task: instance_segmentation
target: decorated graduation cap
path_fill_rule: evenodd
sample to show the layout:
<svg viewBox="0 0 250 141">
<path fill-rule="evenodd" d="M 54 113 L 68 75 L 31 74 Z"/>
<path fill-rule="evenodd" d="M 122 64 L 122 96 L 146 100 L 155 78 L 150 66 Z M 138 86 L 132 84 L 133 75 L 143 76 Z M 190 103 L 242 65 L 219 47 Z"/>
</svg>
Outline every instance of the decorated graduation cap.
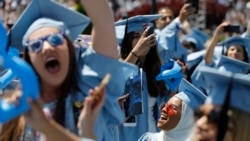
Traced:
<svg viewBox="0 0 250 141">
<path fill-rule="evenodd" d="M 239 60 L 224 56 L 221 56 L 217 65 L 217 68 L 222 71 L 229 71 L 235 73 L 241 73 L 245 74 L 249 72 L 250 70 L 250 64 Z"/>
<path fill-rule="evenodd" d="M 187 79 L 182 79 L 182 80 L 179 87 L 179 93 L 175 95 L 177 97 L 181 99 L 187 104 L 194 110 L 204 103 L 207 97 L 205 94 L 204 94 L 198 89 L 193 85 L 186 80 Z"/>
<path fill-rule="evenodd" d="M 167 63 L 162 66 L 161 67 L 160 73 L 156 76 L 156 80 L 163 80 L 166 84 L 169 89 L 169 90 L 174 91 L 177 89 L 180 83 L 182 78 L 183 78 L 182 69 L 180 65 L 175 61 L 171 59 Z"/>
<path fill-rule="evenodd" d="M 205 33 L 198 29 L 192 29 L 192 32 L 184 37 L 182 41 L 182 43 L 190 42 L 194 44 L 197 51 L 202 50 L 205 48 L 204 45 L 207 40 L 208 40 L 209 36 Z"/>
<path fill-rule="evenodd" d="M 231 95 L 230 96 L 230 107 L 238 109 L 244 112 L 250 113 L 250 104 L 249 99 L 250 95 L 249 90 L 250 92 L 250 76 L 242 74 L 234 73 L 230 72 L 218 71 L 217 69 L 206 67 L 203 67 L 199 68 L 199 71 L 203 73 L 209 93 L 208 92 L 208 97 L 206 102 L 216 104 L 221 106 L 224 102 L 227 94 Z"/>
<path fill-rule="evenodd" d="M 153 23 L 152 22 L 157 19 L 161 17 L 163 15 L 159 14 L 154 14 L 150 15 L 139 15 L 126 19 L 118 21 L 115 24 L 115 26 L 122 26 L 127 25 L 127 32 L 125 33 L 129 33 L 135 31 L 141 31 L 145 30 L 145 23 L 148 27 L 149 26 L 153 27 Z"/>
<path fill-rule="evenodd" d="M 23 48 L 22 41 L 24 42 L 33 31 L 42 27 L 54 27 L 58 28 L 63 32 L 67 33 L 69 30 L 69 37 L 73 40 L 86 28 L 89 23 L 89 18 L 75 11 L 71 10 L 64 6 L 52 0 L 32 0 L 22 14 L 15 25 L 12 28 L 10 34 L 10 42 L 11 46 L 18 48 L 20 51 Z"/>
<path fill-rule="evenodd" d="M 245 57 L 248 57 L 248 61 L 250 57 L 250 39 L 241 37 L 239 36 L 233 36 L 235 37 L 231 37 L 227 39 L 226 40 L 219 43 L 216 45 L 226 47 L 227 49 L 232 45 L 239 45 L 243 47 L 244 47 L 247 52 L 247 56 Z M 224 52 L 224 47 L 222 51 L 224 53 L 222 54 L 226 54 Z"/>
</svg>

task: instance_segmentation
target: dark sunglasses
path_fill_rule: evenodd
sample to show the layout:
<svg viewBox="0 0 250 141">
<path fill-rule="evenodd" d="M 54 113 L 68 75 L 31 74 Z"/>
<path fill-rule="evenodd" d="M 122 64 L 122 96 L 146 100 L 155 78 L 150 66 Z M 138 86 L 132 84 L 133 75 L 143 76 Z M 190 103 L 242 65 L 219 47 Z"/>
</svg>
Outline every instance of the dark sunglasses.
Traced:
<svg viewBox="0 0 250 141">
<path fill-rule="evenodd" d="M 42 47 L 43 47 L 43 43 L 44 41 L 48 41 L 48 43 L 54 47 L 56 47 L 63 44 L 64 38 L 63 36 L 65 35 L 62 33 L 56 33 L 51 35 L 50 35 L 40 38 L 30 41 L 26 43 L 25 47 L 27 47 L 30 52 L 36 52 L 36 53 L 41 51 Z"/>
<path fill-rule="evenodd" d="M 214 110 L 211 111 L 207 114 L 203 113 L 205 112 L 203 111 L 202 110 L 198 108 L 198 109 L 195 110 L 194 113 L 196 120 L 200 119 L 202 116 L 206 116 L 209 123 L 214 123 L 214 124 L 218 123 L 219 119 L 219 117 L 220 113 Z"/>
</svg>

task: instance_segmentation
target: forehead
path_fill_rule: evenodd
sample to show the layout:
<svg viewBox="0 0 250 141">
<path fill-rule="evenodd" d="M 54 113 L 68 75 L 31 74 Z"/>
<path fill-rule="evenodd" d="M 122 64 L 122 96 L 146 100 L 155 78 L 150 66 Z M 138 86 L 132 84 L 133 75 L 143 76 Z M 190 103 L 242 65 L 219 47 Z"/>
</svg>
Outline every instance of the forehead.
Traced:
<svg viewBox="0 0 250 141">
<path fill-rule="evenodd" d="M 229 50 L 231 48 L 243 49 L 242 45 L 234 44 L 233 44 L 229 46 Z"/>
<path fill-rule="evenodd" d="M 42 28 L 41 28 L 37 30 L 30 34 L 29 39 L 30 40 L 36 39 L 42 37 L 55 33 L 57 33 L 60 31 L 56 28 L 52 27 L 44 27 Z"/>
<path fill-rule="evenodd" d="M 172 10 L 168 9 L 164 9 L 166 8 L 162 9 L 159 11 L 159 14 L 162 14 L 166 16 L 166 15 L 169 16 L 173 16 L 174 15 Z"/>
<path fill-rule="evenodd" d="M 170 98 L 167 103 L 169 105 L 176 105 L 177 107 L 181 107 L 182 103 L 182 100 L 179 98 L 174 96 Z"/>
</svg>

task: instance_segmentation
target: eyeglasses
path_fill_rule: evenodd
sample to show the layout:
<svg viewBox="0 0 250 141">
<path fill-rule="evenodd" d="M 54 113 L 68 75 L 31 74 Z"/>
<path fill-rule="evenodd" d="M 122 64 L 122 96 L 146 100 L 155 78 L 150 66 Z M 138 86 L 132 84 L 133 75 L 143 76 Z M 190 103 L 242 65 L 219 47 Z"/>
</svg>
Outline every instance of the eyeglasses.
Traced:
<svg viewBox="0 0 250 141">
<path fill-rule="evenodd" d="M 198 108 L 198 109 L 195 110 L 194 113 L 196 120 L 200 119 L 202 116 L 206 116 L 209 123 L 218 123 L 219 119 L 219 112 L 215 111 L 214 109 L 207 114 L 203 113 L 205 112 L 203 111 L 202 110 Z"/>
<path fill-rule="evenodd" d="M 35 52 L 40 52 L 43 46 L 43 42 L 46 41 L 48 41 L 50 45 L 53 45 L 51 46 L 56 47 L 63 44 L 64 39 L 63 36 L 65 34 L 61 33 L 56 33 L 51 35 L 50 35 L 37 39 L 27 42 L 25 46 L 26 47 L 30 50 L 28 51 Z"/>
<path fill-rule="evenodd" d="M 164 110 L 166 111 L 168 115 L 172 115 L 175 114 L 174 110 L 177 110 L 178 112 L 178 107 L 177 106 L 172 104 L 170 105 L 162 103 L 160 106 L 160 110 L 163 110 L 161 109 L 166 108 Z"/>
</svg>

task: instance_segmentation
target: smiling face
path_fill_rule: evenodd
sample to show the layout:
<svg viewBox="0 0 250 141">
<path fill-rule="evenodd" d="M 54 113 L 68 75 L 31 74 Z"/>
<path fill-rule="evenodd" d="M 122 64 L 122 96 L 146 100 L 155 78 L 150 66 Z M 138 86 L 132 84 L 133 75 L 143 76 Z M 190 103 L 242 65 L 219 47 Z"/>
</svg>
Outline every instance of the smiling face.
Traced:
<svg viewBox="0 0 250 141">
<path fill-rule="evenodd" d="M 159 121 L 158 119 L 157 127 L 165 131 L 171 130 L 172 129 L 176 127 L 179 122 L 181 117 L 182 105 L 182 100 L 176 97 L 172 97 L 165 105 L 165 106 L 161 108 L 161 115 Z"/>
<path fill-rule="evenodd" d="M 156 20 L 156 27 L 161 30 L 166 26 L 170 24 L 174 18 L 174 14 L 172 10 L 168 8 L 161 8 L 163 9 L 159 10 L 158 14 L 162 14 L 163 16 Z"/>
<path fill-rule="evenodd" d="M 244 54 L 244 50 L 242 46 L 238 45 L 232 45 L 228 48 L 227 55 L 228 57 L 243 61 L 245 59 Z"/>
<path fill-rule="evenodd" d="M 29 55 L 30 61 L 38 74 L 39 74 L 41 81 L 42 85 L 44 83 L 51 86 L 55 87 L 59 87 L 62 84 L 66 77 L 69 69 L 69 50 L 67 45 L 67 41 L 63 38 L 63 40 L 62 44 L 54 47 L 46 40 L 43 41 L 41 50 L 38 52 L 29 52 Z M 30 36 L 28 41 L 30 42 L 56 33 L 59 33 L 59 30 L 55 28 L 49 27 L 45 27 L 37 30 L 33 32 Z"/>
</svg>

